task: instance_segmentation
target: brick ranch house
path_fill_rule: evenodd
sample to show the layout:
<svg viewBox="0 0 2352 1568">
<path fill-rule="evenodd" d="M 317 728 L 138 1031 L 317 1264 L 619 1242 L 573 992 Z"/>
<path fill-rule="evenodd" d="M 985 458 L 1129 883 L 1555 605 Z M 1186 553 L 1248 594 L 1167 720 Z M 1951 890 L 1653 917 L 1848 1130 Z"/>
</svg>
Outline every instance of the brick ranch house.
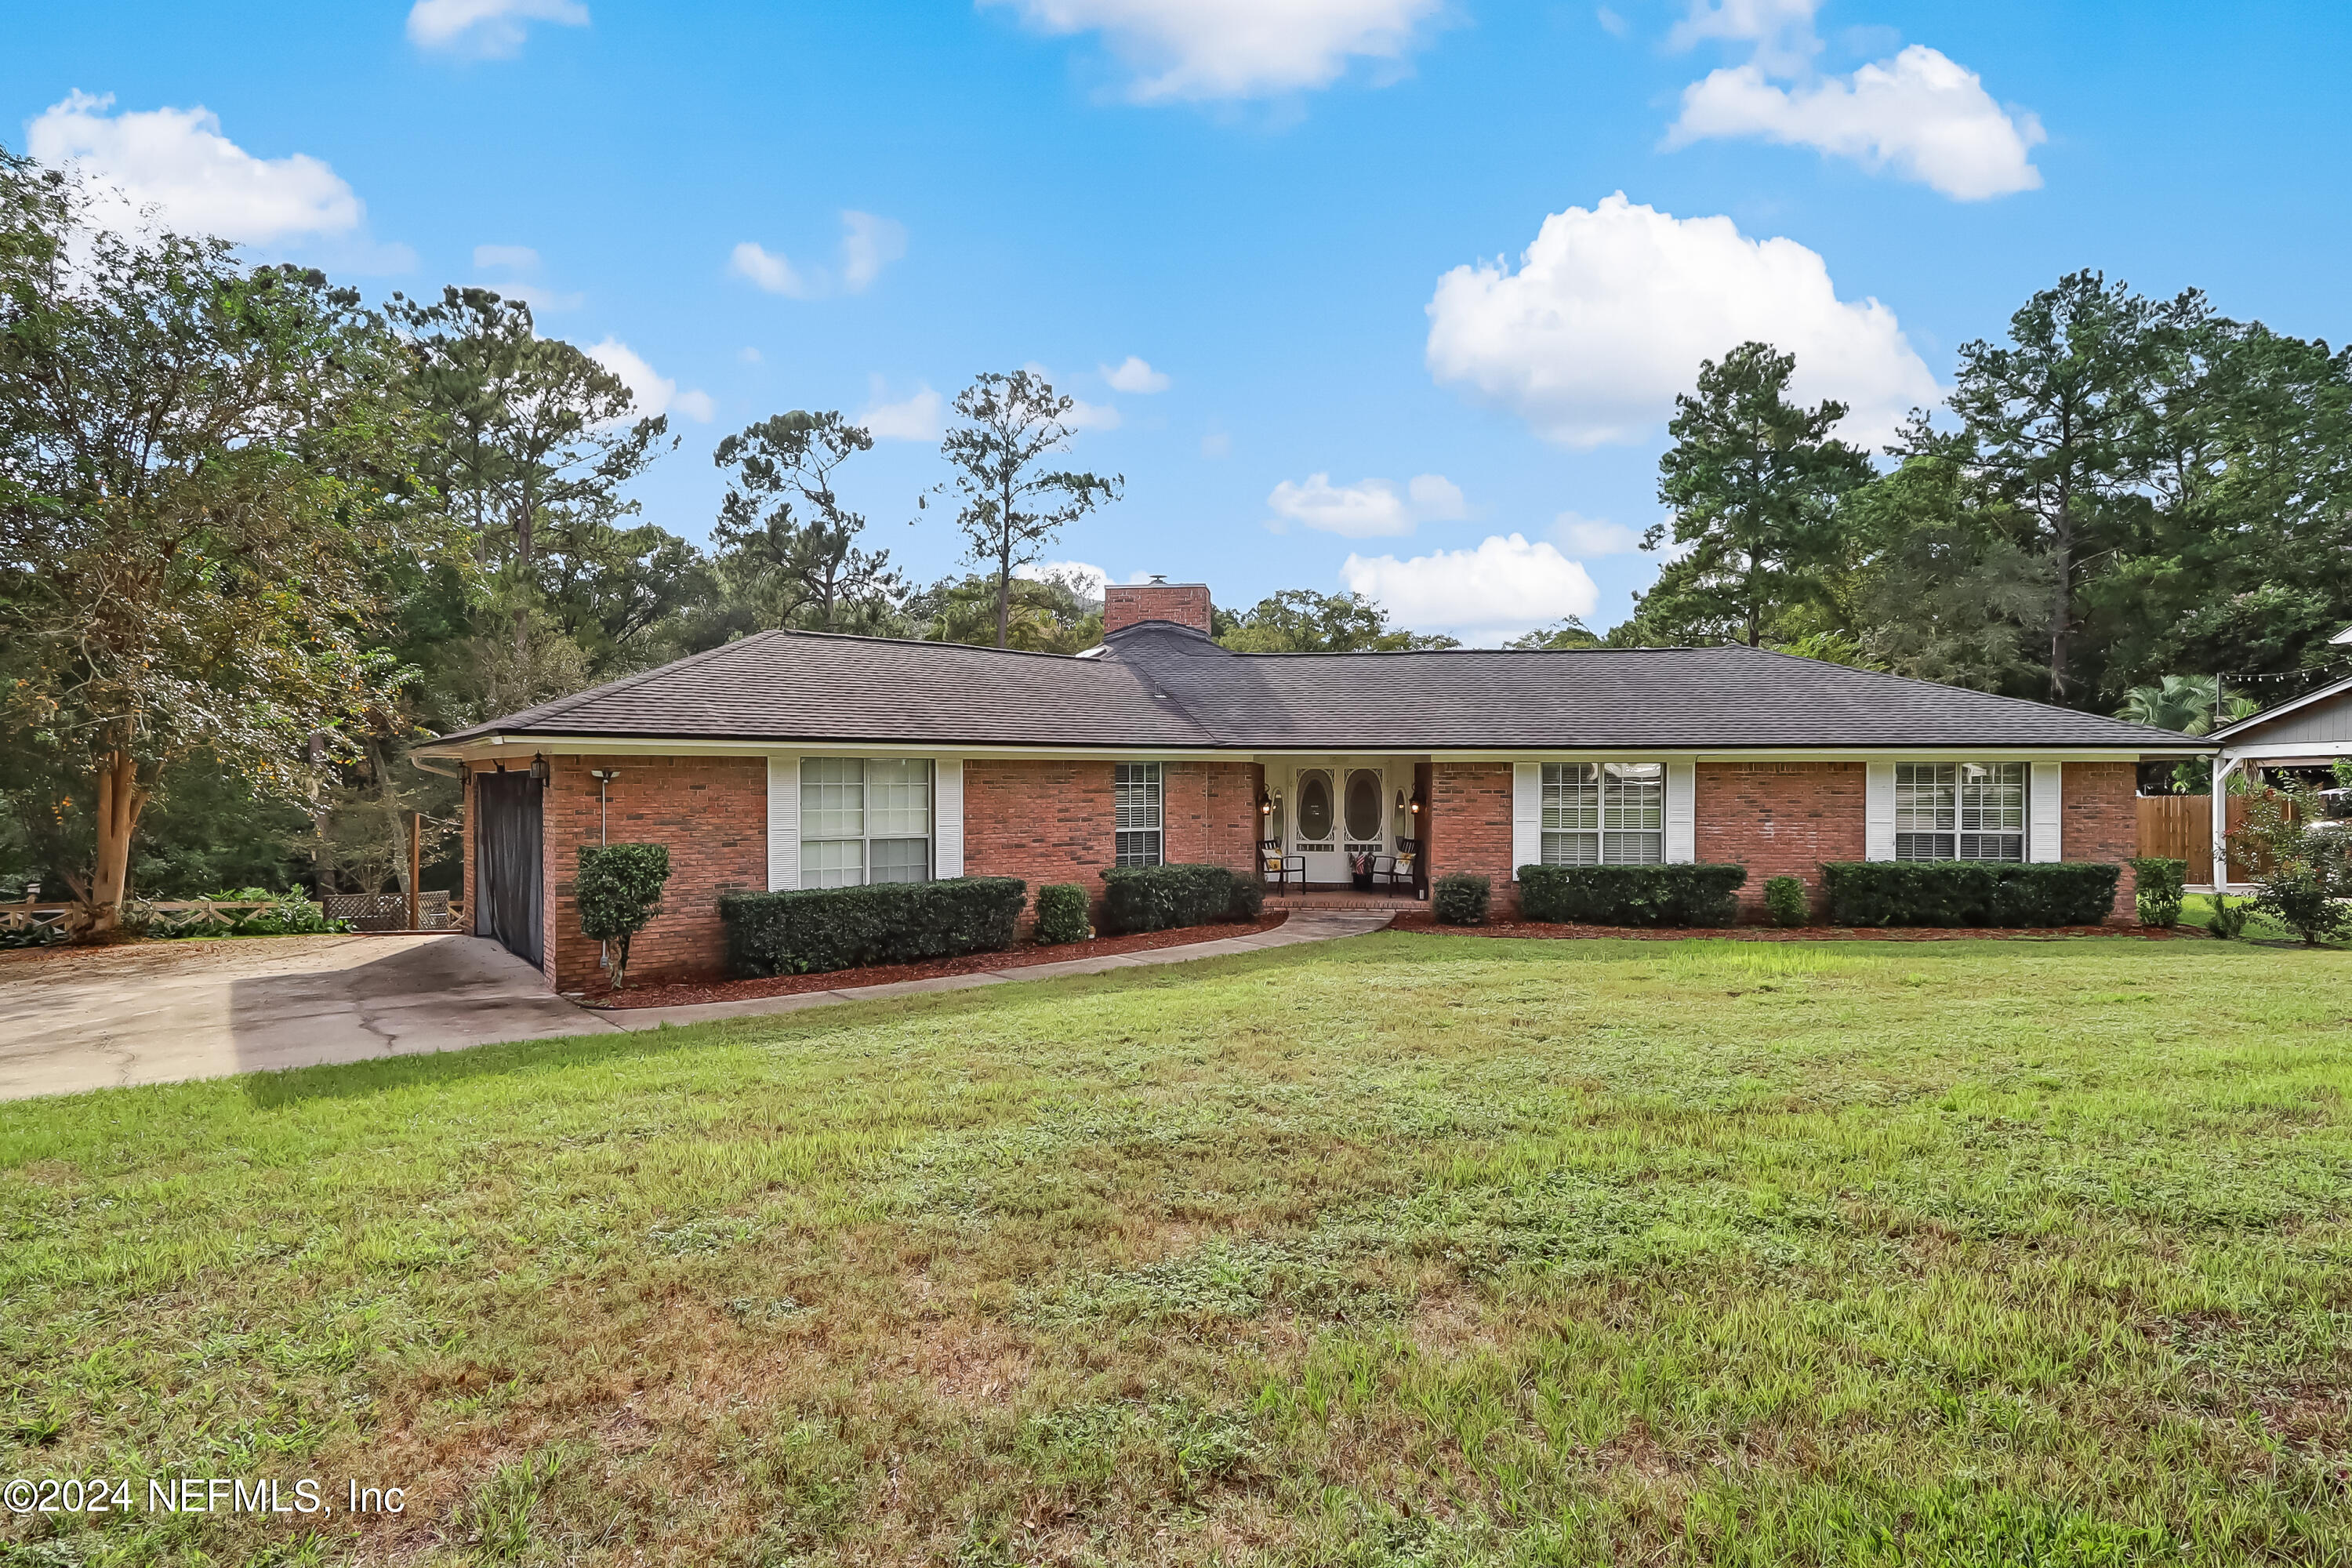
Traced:
<svg viewBox="0 0 2352 1568">
<path fill-rule="evenodd" d="M 719 894 L 978 874 L 1088 886 L 1113 864 L 1207 863 L 1256 869 L 1266 840 L 1313 884 L 1345 885 L 1353 852 L 1414 850 L 1417 879 L 1462 869 L 1491 877 L 1498 919 L 1517 912 L 1516 867 L 1535 862 L 1739 862 L 1752 872 L 1740 897 L 1755 911 L 1767 877 L 1794 874 L 1817 892 L 1821 862 L 1870 858 L 2125 861 L 2136 852 L 2136 763 L 2202 749 L 2178 735 L 2099 716 L 1743 647 L 1251 655 L 1214 645 L 1205 586 L 1155 584 L 1107 589 L 1104 645 L 1075 658 L 911 641 L 772 631 L 445 737 L 421 753 L 459 763 L 467 796 L 464 903 L 470 927 L 540 966 L 558 991 L 583 989 L 600 963 L 571 899 L 578 847 L 601 839 L 666 843 L 673 864 L 662 917 L 637 940 L 631 967 L 646 977 L 715 971 L 723 957 Z M 2127 867 L 2115 912 L 2133 910 Z"/>
</svg>

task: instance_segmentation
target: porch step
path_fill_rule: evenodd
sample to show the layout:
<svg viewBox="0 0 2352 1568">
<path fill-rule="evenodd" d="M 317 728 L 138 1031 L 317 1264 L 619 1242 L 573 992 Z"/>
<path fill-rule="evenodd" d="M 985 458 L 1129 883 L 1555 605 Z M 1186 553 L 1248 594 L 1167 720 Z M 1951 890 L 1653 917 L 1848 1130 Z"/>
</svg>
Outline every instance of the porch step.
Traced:
<svg viewBox="0 0 2352 1568">
<path fill-rule="evenodd" d="M 1385 895 L 1348 892 L 1308 892 L 1268 893 L 1263 906 L 1268 911 L 1351 910 L 1398 913 L 1428 909 L 1428 903 L 1405 895 Z"/>
</svg>

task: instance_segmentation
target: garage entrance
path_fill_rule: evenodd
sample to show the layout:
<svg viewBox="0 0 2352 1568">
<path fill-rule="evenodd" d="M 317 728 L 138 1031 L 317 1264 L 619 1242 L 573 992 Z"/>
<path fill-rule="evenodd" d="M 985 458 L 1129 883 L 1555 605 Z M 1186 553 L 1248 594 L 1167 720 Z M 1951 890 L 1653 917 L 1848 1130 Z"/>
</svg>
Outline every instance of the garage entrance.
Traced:
<svg viewBox="0 0 2352 1568">
<path fill-rule="evenodd" d="M 476 774 L 475 933 L 499 942 L 516 956 L 536 967 L 543 967 L 542 886 L 542 785 L 526 772 L 504 772 Z"/>
</svg>

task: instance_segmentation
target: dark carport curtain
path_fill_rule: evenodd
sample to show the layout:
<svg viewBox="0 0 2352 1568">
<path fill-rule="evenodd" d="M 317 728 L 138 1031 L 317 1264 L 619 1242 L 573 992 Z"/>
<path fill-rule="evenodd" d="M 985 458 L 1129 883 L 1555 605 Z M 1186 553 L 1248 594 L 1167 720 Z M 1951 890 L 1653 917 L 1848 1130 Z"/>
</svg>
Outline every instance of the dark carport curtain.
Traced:
<svg viewBox="0 0 2352 1568">
<path fill-rule="evenodd" d="M 476 933 L 497 941 L 520 958 L 536 967 L 542 965 L 541 850 L 542 845 L 542 786 L 525 771 L 476 774 Z"/>
</svg>

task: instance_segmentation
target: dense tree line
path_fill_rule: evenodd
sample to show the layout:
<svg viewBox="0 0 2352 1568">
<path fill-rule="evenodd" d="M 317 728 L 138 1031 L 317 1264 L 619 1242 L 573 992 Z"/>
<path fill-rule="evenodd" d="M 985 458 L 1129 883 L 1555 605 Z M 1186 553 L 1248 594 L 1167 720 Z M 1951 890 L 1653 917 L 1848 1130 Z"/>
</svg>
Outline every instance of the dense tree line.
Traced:
<svg viewBox="0 0 2352 1568">
<path fill-rule="evenodd" d="M 1965 344 L 1945 408 L 1918 414 L 1876 461 L 1829 434 L 1844 409 L 1832 402 L 1804 409 L 1786 397 L 1792 361 L 1754 342 L 1702 366 L 1695 391 L 1679 399 L 1659 493 L 1673 513 L 1644 542 L 1667 553 L 1657 582 L 1608 641 L 1633 644 L 1740 640 L 2195 730 L 2291 695 L 2344 670 L 2327 637 L 2352 621 L 2352 353 L 2221 317 L 2194 290 L 2160 301 L 2082 271 L 2035 295 L 2011 317 L 2005 340 Z"/>
<path fill-rule="evenodd" d="M 168 898 L 239 884 L 391 889 L 404 876 L 408 814 L 428 820 L 428 888 L 455 883 L 457 783 L 408 763 L 419 740 L 770 628 L 929 638 L 1070 654 L 1099 639 L 1100 598 L 1091 583 L 1037 565 L 1063 528 L 1119 497 L 1123 480 L 1066 467 L 1073 402 L 1028 371 L 977 377 L 941 447 L 948 479 L 915 499 L 961 531 L 971 570 L 921 585 L 875 544 L 842 490 L 873 438 L 835 410 L 785 411 L 722 438 L 711 455 L 727 483 L 705 547 L 644 518 L 629 489 L 654 462 L 681 460 L 678 437 L 582 349 L 541 333 L 527 304 L 477 289 L 370 305 L 311 270 L 247 265 L 218 240 L 93 227 L 73 181 L 0 152 L 0 896 L 32 879 L 69 889 L 105 924 L 127 894 Z M 1874 457 L 1834 437 L 1843 406 L 1790 402 L 1790 359 L 1755 343 L 1705 364 L 1674 419 L 1659 492 L 1673 512 L 1645 541 L 1666 558 L 1633 618 L 1602 636 L 1570 617 L 1519 640 L 1527 648 L 1737 640 L 2200 729 L 2213 721 L 2213 676 L 2317 679 L 2352 608 L 2347 496 L 2352 479 L 2352 378 L 2344 353 L 2216 316 L 2195 293 L 2159 303 L 2081 273 L 2028 302 L 2001 342 L 1968 344 L 1949 405 Z M 1377 651 L 1454 646 L 1401 627 L 1363 597 L 1293 590 L 1216 616 L 1217 640 L 1250 651 Z"/>
</svg>

